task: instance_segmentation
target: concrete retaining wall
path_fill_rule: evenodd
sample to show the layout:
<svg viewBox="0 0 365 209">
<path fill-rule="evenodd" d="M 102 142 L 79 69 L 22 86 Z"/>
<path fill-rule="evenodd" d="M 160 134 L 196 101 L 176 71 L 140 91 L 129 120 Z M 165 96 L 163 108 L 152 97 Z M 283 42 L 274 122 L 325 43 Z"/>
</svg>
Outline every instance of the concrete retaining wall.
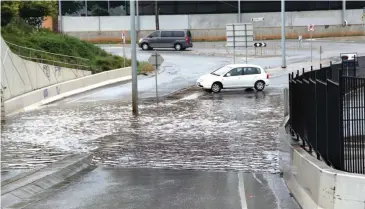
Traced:
<svg viewBox="0 0 365 209">
<path fill-rule="evenodd" d="M 280 168 L 283 173 L 283 177 L 290 191 L 303 209 L 341 209 L 345 208 L 358 209 L 365 209 L 365 175 L 361 175 L 343 172 L 331 168 L 323 162 L 318 160 L 309 154 L 298 145 L 286 132 L 283 125 L 280 129 Z"/>
<path fill-rule="evenodd" d="M 286 12 L 286 24 L 287 28 L 286 35 L 290 38 L 298 38 L 298 35 L 309 36 L 307 29 L 307 24 L 315 24 L 315 30 L 314 37 L 340 36 L 351 35 L 364 35 L 364 30 L 361 19 L 362 13 L 362 9 L 346 10 L 346 19 L 349 25 L 345 27 L 342 27 L 341 10 L 318 11 Z M 104 41 L 109 39 L 111 41 L 121 41 L 121 31 L 126 31 L 126 36 L 129 40 L 129 35 L 127 32 L 130 28 L 129 16 L 88 17 L 75 17 L 63 16 L 63 24 L 64 32 L 68 34 L 82 39 L 94 41 Z M 160 29 L 190 29 L 194 39 L 220 40 L 225 39 L 225 26 L 229 23 L 237 22 L 237 14 L 204 14 L 200 15 L 160 15 Z M 242 14 L 242 22 L 251 22 L 251 18 L 256 17 L 264 17 L 264 22 L 254 22 L 255 31 L 254 33 L 256 38 L 269 39 L 281 37 L 281 12 L 274 12 L 272 13 L 250 13 Z M 155 16 L 140 16 L 140 32 L 139 37 L 143 37 L 155 29 Z"/>
<path fill-rule="evenodd" d="M 76 79 L 60 83 L 39 89 L 19 96 L 5 101 L 5 113 L 6 115 L 18 112 L 20 111 L 32 109 L 44 104 L 47 104 L 54 101 L 73 95 L 93 89 L 103 86 L 131 79 L 131 67 L 126 67 L 128 68 L 123 68 L 91 75 Z"/>
<path fill-rule="evenodd" d="M 5 101 L 20 95 L 48 86 L 58 83 L 86 76 L 92 73 L 89 71 L 79 70 L 67 68 L 44 64 L 34 62 L 22 59 L 11 51 L 3 39 L 1 37 L 1 60 L 2 64 L 1 69 L 1 85 L 6 88 L 4 91 L 4 97 Z"/>
</svg>

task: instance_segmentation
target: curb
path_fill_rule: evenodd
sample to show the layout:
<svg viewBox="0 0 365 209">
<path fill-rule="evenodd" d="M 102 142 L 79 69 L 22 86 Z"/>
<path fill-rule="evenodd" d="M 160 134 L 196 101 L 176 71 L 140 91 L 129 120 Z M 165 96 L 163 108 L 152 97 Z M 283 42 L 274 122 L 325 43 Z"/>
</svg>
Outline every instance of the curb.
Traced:
<svg viewBox="0 0 365 209">
<path fill-rule="evenodd" d="M 1 182 L 1 202 L 2 208 L 22 208 L 48 195 L 53 191 L 69 183 L 67 180 L 81 173 L 85 173 L 85 171 L 91 171 L 92 165 L 91 167 L 92 154 L 73 154 L 66 157 L 43 168 L 21 174 Z"/>
</svg>

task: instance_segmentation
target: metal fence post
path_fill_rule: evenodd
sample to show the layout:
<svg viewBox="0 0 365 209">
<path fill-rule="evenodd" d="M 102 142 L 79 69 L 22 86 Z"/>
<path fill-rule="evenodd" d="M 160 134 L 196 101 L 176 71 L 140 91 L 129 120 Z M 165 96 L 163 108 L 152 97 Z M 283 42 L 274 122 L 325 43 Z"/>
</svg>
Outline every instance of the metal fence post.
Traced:
<svg viewBox="0 0 365 209">
<path fill-rule="evenodd" d="M 289 92 L 288 88 L 284 88 L 284 116 L 285 118 L 288 114 L 289 116 Z"/>
<path fill-rule="evenodd" d="M 0 91 L 1 95 L 1 123 L 2 125 L 6 122 L 5 117 L 5 112 L 4 99 L 3 92 L 3 88 L 2 86 Z"/>
</svg>

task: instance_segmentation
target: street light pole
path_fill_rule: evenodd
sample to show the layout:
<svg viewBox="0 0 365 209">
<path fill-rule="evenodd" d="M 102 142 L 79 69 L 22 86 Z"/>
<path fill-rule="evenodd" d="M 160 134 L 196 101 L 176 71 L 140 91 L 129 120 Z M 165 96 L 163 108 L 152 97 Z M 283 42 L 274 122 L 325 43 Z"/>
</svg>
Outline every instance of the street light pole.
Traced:
<svg viewBox="0 0 365 209">
<path fill-rule="evenodd" d="M 286 60 L 285 37 L 285 6 L 285 0 L 281 0 L 281 13 L 282 17 L 281 34 L 281 40 L 282 56 L 282 68 L 286 68 Z"/>
<path fill-rule="evenodd" d="M 135 20 L 135 2 L 134 0 L 130 0 L 130 21 L 131 27 L 130 31 L 131 43 L 131 47 L 132 67 L 132 109 L 133 115 L 137 116 L 138 114 L 138 98 L 137 79 L 137 71 L 136 52 L 136 39 Z"/>
</svg>

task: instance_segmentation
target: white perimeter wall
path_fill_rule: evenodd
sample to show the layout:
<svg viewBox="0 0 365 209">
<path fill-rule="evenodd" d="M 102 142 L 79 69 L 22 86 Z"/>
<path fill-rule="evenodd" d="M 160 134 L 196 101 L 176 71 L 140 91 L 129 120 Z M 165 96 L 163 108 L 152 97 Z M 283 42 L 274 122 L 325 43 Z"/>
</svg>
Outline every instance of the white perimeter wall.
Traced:
<svg viewBox="0 0 365 209">
<path fill-rule="evenodd" d="M 237 20 L 237 14 L 206 14 L 202 15 L 159 15 L 160 29 L 224 29 L 226 24 L 236 22 Z M 64 32 L 112 31 L 130 30 L 130 20 L 129 16 L 85 17 L 79 17 L 63 16 L 62 27 Z M 286 26 L 305 26 L 309 24 L 320 25 L 341 25 L 341 10 L 331 10 L 327 11 L 286 12 Z M 276 12 L 274 13 L 252 13 L 242 14 L 242 22 L 250 22 L 252 17 L 264 17 L 265 21 L 264 22 L 254 23 L 258 26 L 267 27 L 279 27 L 281 24 L 281 12 Z M 361 16 L 362 14 L 362 9 L 355 10 L 346 10 L 346 18 L 349 25 L 358 24 L 356 25 L 362 24 Z M 140 16 L 140 30 L 155 30 L 155 16 Z"/>
</svg>

